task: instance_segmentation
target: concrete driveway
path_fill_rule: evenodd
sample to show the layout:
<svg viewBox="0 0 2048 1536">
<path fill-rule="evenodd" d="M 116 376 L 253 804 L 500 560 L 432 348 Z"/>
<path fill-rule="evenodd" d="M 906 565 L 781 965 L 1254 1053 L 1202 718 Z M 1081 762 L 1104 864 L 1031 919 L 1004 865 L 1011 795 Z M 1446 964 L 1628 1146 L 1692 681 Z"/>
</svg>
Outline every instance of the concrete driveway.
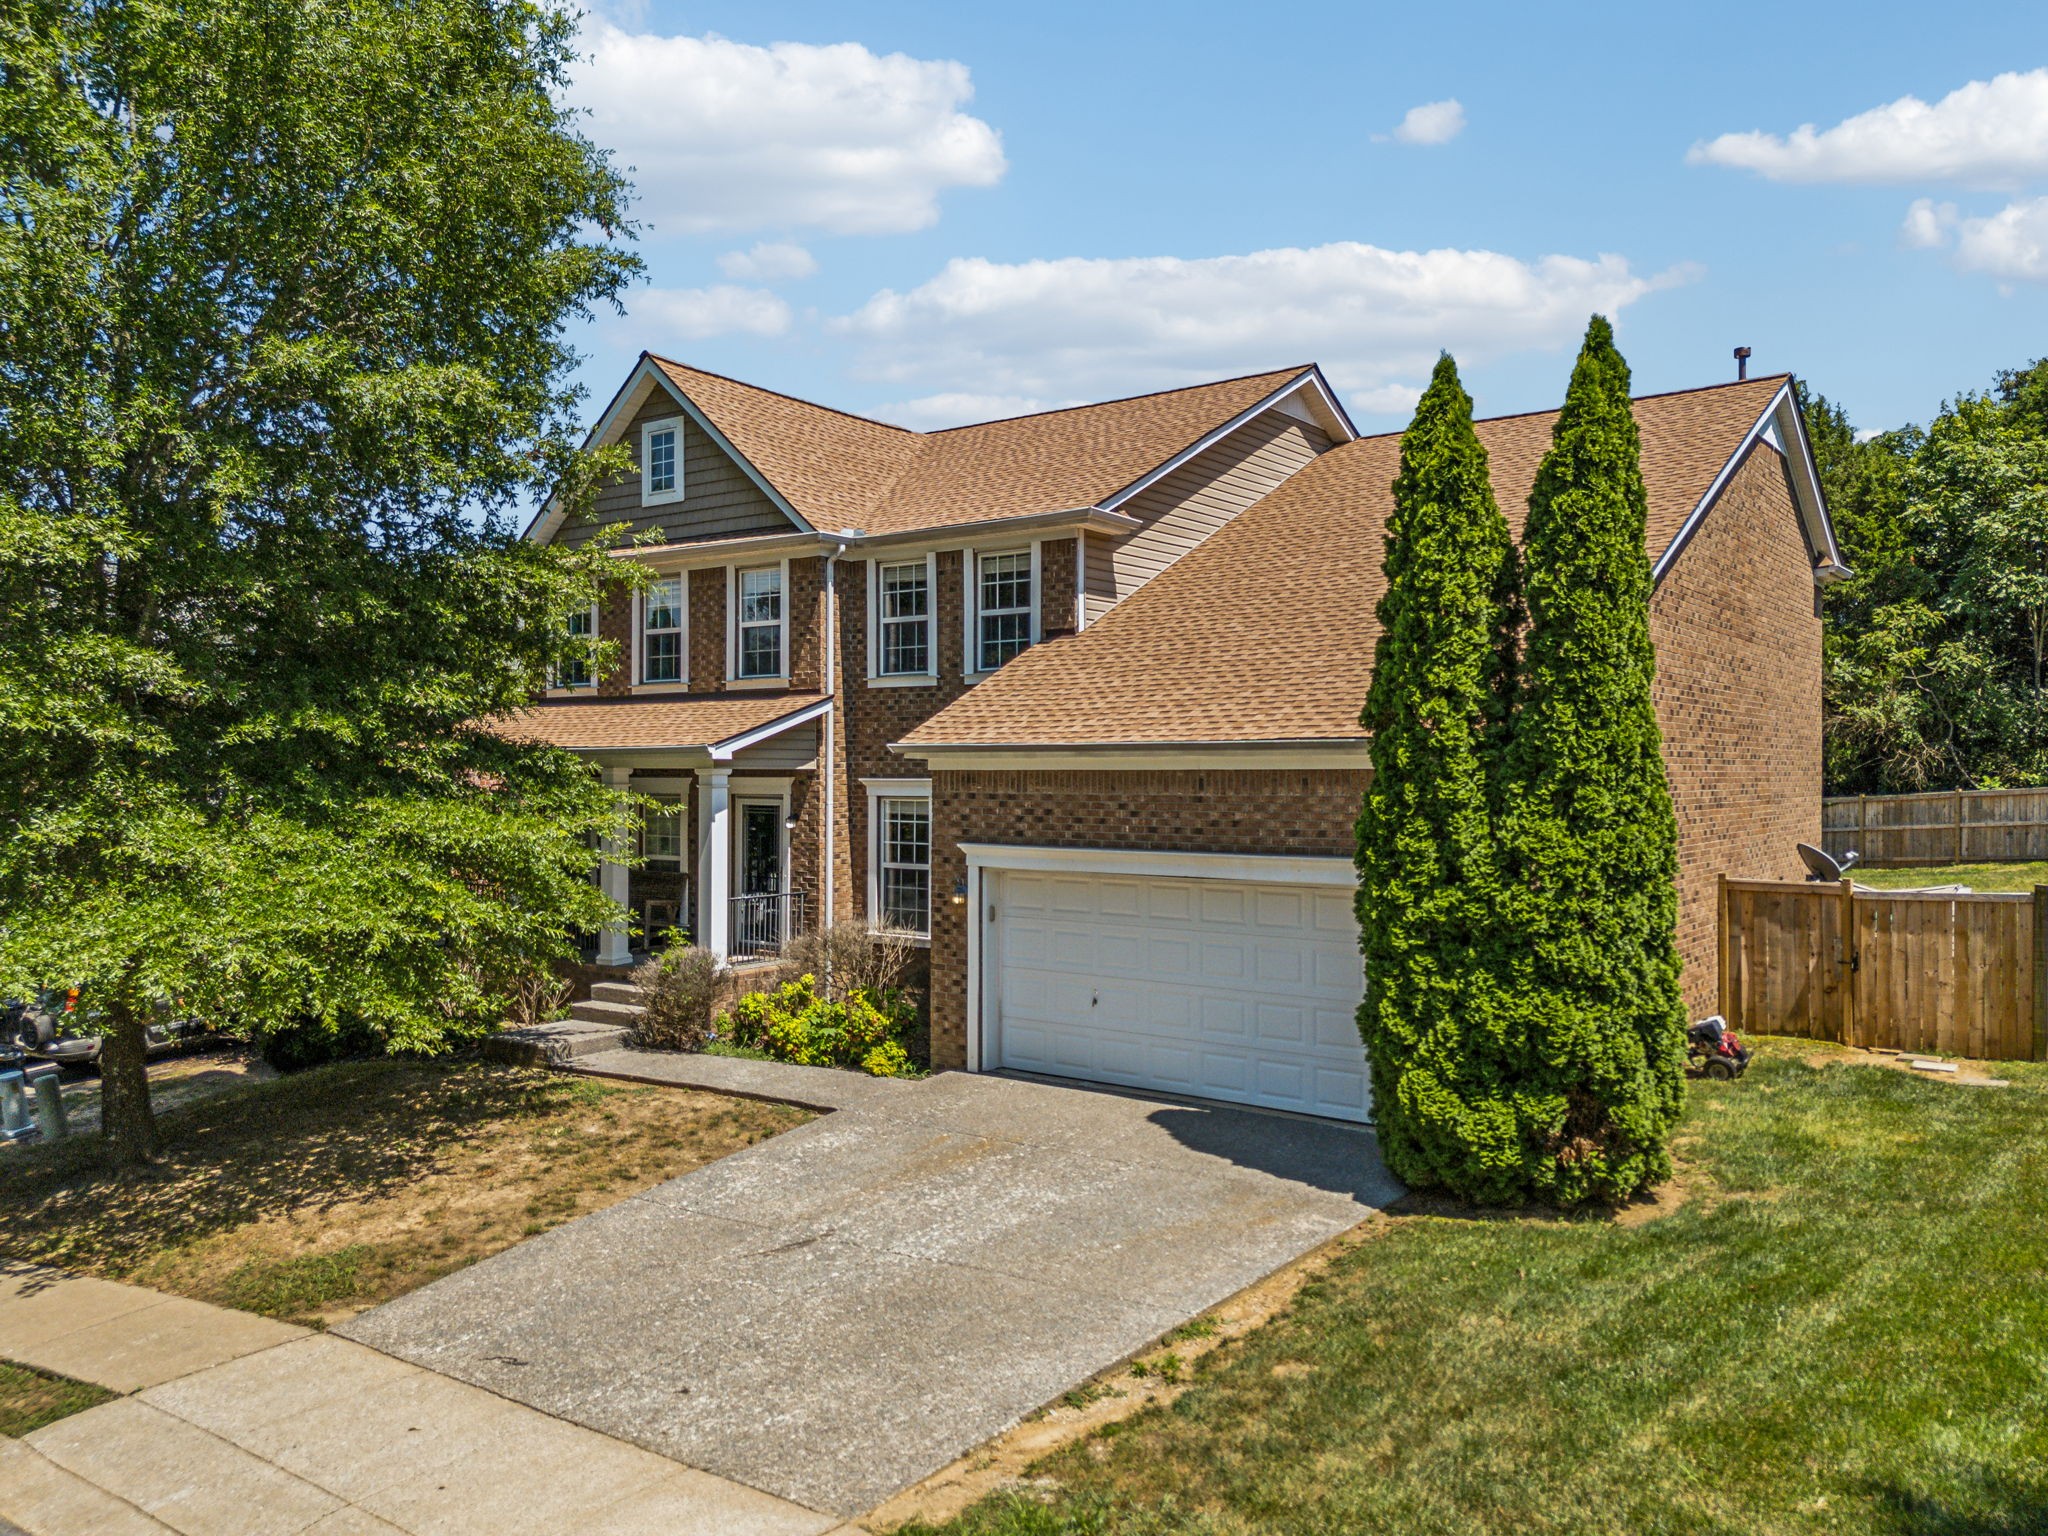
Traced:
<svg viewBox="0 0 2048 1536">
<path fill-rule="evenodd" d="M 1382 1166 L 1370 1130 L 1327 1122 L 967 1074 L 947 1074 L 887 1091 L 534 1239 L 349 1322 L 339 1332 L 387 1353 L 821 1512 L 851 1517 L 938 1470 L 1058 1395 L 1366 1217 L 1402 1192 Z"/>
</svg>

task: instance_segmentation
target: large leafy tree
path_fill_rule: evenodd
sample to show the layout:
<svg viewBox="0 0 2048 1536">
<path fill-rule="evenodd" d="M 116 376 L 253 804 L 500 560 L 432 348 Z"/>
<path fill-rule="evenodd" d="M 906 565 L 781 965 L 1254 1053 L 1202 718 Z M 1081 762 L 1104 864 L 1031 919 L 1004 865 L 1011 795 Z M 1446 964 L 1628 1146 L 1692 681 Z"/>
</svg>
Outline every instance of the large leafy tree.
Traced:
<svg viewBox="0 0 2048 1536">
<path fill-rule="evenodd" d="M 564 931 L 603 920 L 586 841 L 615 824 L 619 807 L 566 755 L 507 745 L 471 724 L 513 707 L 571 653 L 562 617 L 596 592 L 603 560 L 524 544 L 511 519 L 546 487 L 577 505 L 606 462 L 577 459 L 564 321 L 614 298 L 637 266 L 622 248 L 624 184 L 557 106 L 574 20 L 547 0 L 22 0 L 0 12 L 0 896 L 0 990 L 77 983 L 103 1018 L 105 1131 L 120 1157 L 153 1152 L 141 1030 L 153 1010 L 173 1004 L 267 1029 L 289 1019 L 366 1024 L 397 1045 L 428 1048 L 479 1017 L 511 977 L 564 951 Z"/>
<path fill-rule="evenodd" d="M 1490 1198 L 1508 1191 L 1563 1204 L 1624 1198 L 1669 1174 L 1668 1137 L 1683 1101 L 1684 1016 L 1675 935 L 1676 833 L 1652 692 L 1654 657 L 1649 629 L 1650 567 L 1645 550 L 1647 505 L 1628 372 L 1606 319 L 1596 316 L 1590 324 L 1531 496 L 1522 555 L 1528 618 L 1510 739 L 1502 759 L 1501 834 L 1505 892 L 1496 955 L 1516 1010 L 1504 1100 L 1513 1115 L 1517 1164 L 1489 1183 Z"/>
<path fill-rule="evenodd" d="M 2002 375 L 1996 393 L 1966 394 L 1947 404 L 1926 429 L 1909 428 L 1856 443 L 1843 414 L 1818 396 L 1806 398 L 1806 413 L 1831 511 L 1854 576 L 1826 592 L 1827 782 L 1836 791 L 1880 792 L 2041 782 L 2048 776 L 2048 500 L 2048 421 L 2043 421 L 2044 367 L 2038 364 Z"/>
<path fill-rule="evenodd" d="M 1449 1186 L 1484 1197 L 1509 1193 L 1519 1161 L 1510 1072 L 1518 1057 L 1488 951 L 1501 889 L 1493 806 L 1497 760 L 1513 685 L 1516 565 L 1511 533 L 1493 495 L 1486 452 L 1473 429 L 1471 401 L 1445 355 L 1403 436 L 1388 525 L 1372 684 L 1363 714 L 1374 768 L 1358 827 L 1359 913 L 1368 987 L 1358 1016 L 1373 1073 L 1376 1125 L 1389 1167 L 1413 1185 Z"/>
</svg>

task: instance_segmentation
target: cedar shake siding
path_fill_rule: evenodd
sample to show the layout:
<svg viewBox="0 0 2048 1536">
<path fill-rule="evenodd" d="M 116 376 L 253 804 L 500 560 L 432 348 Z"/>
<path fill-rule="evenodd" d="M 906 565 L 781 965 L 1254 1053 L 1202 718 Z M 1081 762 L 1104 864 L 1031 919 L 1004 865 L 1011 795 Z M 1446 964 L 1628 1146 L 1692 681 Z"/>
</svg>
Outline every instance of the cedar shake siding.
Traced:
<svg viewBox="0 0 2048 1536">
<path fill-rule="evenodd" d="M 795 525 L 666 391 L 657 390 L 629 423 L 621 440 L 634 458 L 634 471 L 607 483 L 594 497 L 591 517 L 563 525 L 555 540 L 566 545 L 583 545 L 602 530 L 624 526 L 634 533 L 657 528 L 670 543 L 787 532 Z M 643 506 L 639 463 L 642 425 L 652 421 L 680 420 L 684 498 L 653 506 Z"/>
<path fill-rule="evenodd" d="M 1118 508 L 1147 525 L 1118 541 L 1089 539 L 1090 567 L 1086 576 L 1090 623 L 1120 598 L 1136 590 L 1333 445 L 1322 429 L 1276 409 L 1262 414 Z"/>
<path fill-rule="evenodd" d="M 1797 842 L 1819 843 L 1821 807 L 1821 622 L 1816 616 L 1811 560 L 1794 506 L 1783 456 L 1760 444 L 1749 455 L 1667 572 L 1651 603 L 1651 626 L 1657 657 L 1656 695 L 1666 764 L 1679 831 L 1679 938 L 1686 1005 L 1695 1018 L 1718 1007 L 1717 876 L 1803 880 Z"/>
</svg>

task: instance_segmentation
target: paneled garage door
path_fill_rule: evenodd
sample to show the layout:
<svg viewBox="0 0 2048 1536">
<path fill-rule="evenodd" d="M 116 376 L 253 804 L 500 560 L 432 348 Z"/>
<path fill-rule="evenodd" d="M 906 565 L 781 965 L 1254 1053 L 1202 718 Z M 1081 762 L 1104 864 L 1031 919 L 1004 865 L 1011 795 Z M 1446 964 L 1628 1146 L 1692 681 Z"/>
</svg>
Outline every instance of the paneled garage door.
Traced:
<svg viewBox="0 0 2048 1536">
<path fill-rule="evenodd" d="M 1354 1016 L 1363 988 L 1351 892 L 1345 887 L 1139 875 L 1022 871 L 989 871 L 987 945 L 983 974 L 983 1064 L 1362 1121 L 1369 1113 L 1369 1079 Z"/>
</svg>

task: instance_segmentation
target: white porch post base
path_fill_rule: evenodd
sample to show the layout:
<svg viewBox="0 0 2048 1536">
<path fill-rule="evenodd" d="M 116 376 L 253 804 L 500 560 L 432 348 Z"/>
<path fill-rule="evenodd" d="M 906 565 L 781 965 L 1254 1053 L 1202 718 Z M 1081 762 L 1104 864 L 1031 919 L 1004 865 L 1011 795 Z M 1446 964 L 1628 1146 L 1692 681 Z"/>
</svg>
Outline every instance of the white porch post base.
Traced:
<svg viewBox="0 0 2048 1536">
<path fill-rule="evenodd" d="M 619 859 L 626 853 L 623 841 L 608 838 L 603 851 L 605 855 L 600 866 L 600 888 L 607 897 L 623 907 L 629 896 L 628 867 Z M 608 927 L 601 932 L 597 953 L 597 964 L 609 966 L 623 966 L 630 963 L 630 931 L 622 922 Z M 608 766 L 603 770 L 606 785 L 622 795 L 630 788 L 630 767 Z"/>
<path fill-rule="evenodd" d="M 699 850 L 701 865 L 698 942 L 723 964 L 730 959 L 731 842 L 729 769 L 715 768 L 699 772 Z"/>
</svg>

